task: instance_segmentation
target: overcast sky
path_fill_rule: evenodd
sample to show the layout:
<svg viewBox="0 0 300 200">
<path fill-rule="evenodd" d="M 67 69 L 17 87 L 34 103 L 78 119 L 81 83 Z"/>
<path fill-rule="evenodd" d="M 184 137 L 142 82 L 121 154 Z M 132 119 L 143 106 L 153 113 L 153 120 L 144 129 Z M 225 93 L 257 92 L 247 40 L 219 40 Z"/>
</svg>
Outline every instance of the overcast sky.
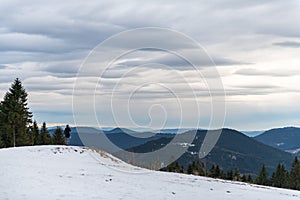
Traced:
<svg viewBox="0 0 300 200">
<path fill-rule="evenodd" d="M 211 118 L 211 96 L 220 96 L 224 88 L 225 94 L 225 105 L 226 117 L 223 126 L 243 130 L 258 130 L 286 126 L 300 126 L 300 0 L 264 0 L 242 1 L 238 0 L 216 1 L 117 1 L 26 1 L 0 0 L 0 97 L 2 97 L 16 77 L 20 78 L 29 94 L 29 106 L 39 124 L 45 121 L 50 125 L 70 123 L 74 125 L 72 103 L 75 98 L 76 114 L 85 118 L 76 125 L 81 125 L 106 126 L 118 126 L 129 127 L 136 126 L 157 128 L 166 127 L 189 127 L 197 125 L 207 127 Z M 104 48 L 100 44 L 120 32 L 145 27 L 162 27 L 164 33 L 147 31 L 140 35 L 133 34 L 129 37 L 119 38 Z M 152 49 L 148 45 L 144 50 L 132 51 L 136 44 L 144 41 L 153 42 L 153 46 L 161 46 L 165 49 L 171 49 L 173 53 L 159 49 Z M 102 62 L 107 58 L 125 48 L 129 54 L 119 56 L 109 67 Z M 94 110 L 98 118 L 94 120 L 85 100 L 92 95 L 94 98 Z M 200 53 L 195 50 L 195 46 L 183 42 L 181 36 L 192 39 L 199 45 Z M 93 66 L 90 51 L 99 48 L 97 64 Z M 197 60 L 195 69 L 185 57 Z M 88 74 L 78 73 L 83 66 L 90 70 Z M 75 95 L 72 88 L 81 76 L 80 87 L 75 87 Z M 166 35 L 169 31 L 179 34 L 179 38 Z M 215 82 L 215 86 L 207 86 L 207 82 Z M 221 79 L 223 89 L 218 86 Z M 201 114 L 196 112 L 198 105 Z M 97 69 L 102 68 L 101 74 Z M 219 76 L 214 73 L 217 69 Z"/>
</svg>

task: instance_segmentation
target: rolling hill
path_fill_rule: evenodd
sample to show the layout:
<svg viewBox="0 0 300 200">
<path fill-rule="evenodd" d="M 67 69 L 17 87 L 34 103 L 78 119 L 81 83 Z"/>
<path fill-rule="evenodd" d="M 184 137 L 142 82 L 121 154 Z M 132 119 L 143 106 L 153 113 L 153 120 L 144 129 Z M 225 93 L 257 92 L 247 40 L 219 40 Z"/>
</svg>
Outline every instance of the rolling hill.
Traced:
<svg viewBox="0 0 300 200">
<path fill-rule="evenodd" d="M 237 168 L 243 173 L 259 174 L 258 173 L 262 164 L 265 164 L 270 175 L 272 171 L 274 171 L 278 163 L 283 163 L 288 169 L 293 161 L 293 156 L 290 154 L 277 149 L 269 146 L 269 144 L 264 144 L 244 135 L 237 131 L 229 129 L 223 129 L 220 139 L 212 151 L 205 159 L 201 161 L 206 163 L 209 168 L 213 163 L 221 166 L 224 170 Z M 133 158 L 130 152 L 143 153 L 152 152 L 163 147 L 171 142 L 176 135 L 172 134 L 156 134 L 149 132 L 142 133 L 126 129 L 117 128 L 107 131 L 101 131 L 101 130 L 89 127 L 79 127 L 75 128 L 72 128 L 72 135 L 70 141 L 70 145 L 81 146 L 85 145 L 97 148 L 102 149 L 128 162 L 132 162 L 142 166 L 152 166 L 157 162 L 158 158 L 145 158 L 142 154 Z M 184 148 L 185 153 L 177 160 L 185 167 L 193 161 L 199 160 L 198 153 L 203 141 L 206 131 L 204 130 L 198 130 L 195 139 L 190 147 L 183 146 L 179 144 L 175 144 L 172 151 L 176 153 Z M 183 141 L 187 138 L 189 138 L 193 131 L 188 131 L 179 135 Z M 171 160 L 172 155 L 164 155 L 162 160 Z M 124 149 L 128 151 L 124 153 Z"/>
<path fill-rule="evenodd" d="M 272 129 L 267 131 L 260 135 L 255 137 L 256 140 L 265 144 L 281 150 L 289 152 L 298 156 L 300 156 L 300 128 L 292 127 L 284 127 L 286 128 L 282 128 Z"/>
<path fill-rule="evenodd" d="M 293 156 L 290 154 L 269 146 L 261 143 L 237 131 L 229 129 L 222 129 L 222 133 L 217 143 L 213 149 L 205 159 L 200 160 L 201 161 L 206 163 L 209 168 L 213 163 L 221 166 L 224 170 L 238 168 L 243 173 L 258 174 L 262 165 L 265 164 L 268 171 L 270 173 L 274 171 L 278 163 L 286 164 L 284 165 L 289 168 L 293 160 Z M 187 147 L 180 144 L 174 144 L 179 148 L 186 148 L 185 152 L 178 160 L 179 164 L 185 167 L 193 161 L 199 160 L 199 155 L 198 154 L 207 131 L 199 130 L 193 142 Z M 149 142 L 131 149 L 133 151 L 138 153 L 153 152 L 172 142 L 172 138 L 160 138 Z M 151 165 L 148 160 L 143 159 L 143 153 L 141 156 L 135 158 L 138 165 L 144 166 Z M 127 157 L 122 157 L 121 154 L 117 156 L 121 156 L 123 160 L 129 160 L 134 163 L 134 161 Z M 190 132 L 183 133 L 181 137 L 189 137 Z M 172 155 L 169 151 L 169 159 L 171 159 Z"/>
<path fill-rule="evenodd" d="M 70 141 L 69 144 L 76 146 L 82 146 L 93 143 L 93 146 L 106 151 L 112 153 L 121 149 L 126 149 L 138 146 L 150 141 L 155 140 L 162 137 L 173 137 L 169 134 L 157 134 L 149 132 L 138 132 L 128 129 L 120 128 L 116 128 L 108 131 L 104 131 L 91 127 L 75 127 L 77 128 L 72 128 Z"/>
</svg>

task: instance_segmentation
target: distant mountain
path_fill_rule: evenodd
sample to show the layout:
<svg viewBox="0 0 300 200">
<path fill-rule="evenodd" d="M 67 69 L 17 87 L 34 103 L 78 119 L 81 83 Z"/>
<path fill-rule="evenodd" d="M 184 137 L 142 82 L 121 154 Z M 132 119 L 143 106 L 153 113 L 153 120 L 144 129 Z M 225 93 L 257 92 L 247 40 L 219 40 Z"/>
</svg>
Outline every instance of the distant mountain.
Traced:
<svg viewBox="0 0 300 200">
<path fill-rule="evenodd" d="M 156 130 L 157 133 L 168 134 L 180 134 L 190 130 L 194 130 L 192 129 L 184 128 L 180 128 L 178 129 L 175 128 L 171 129 L 166 129 Z"/>
<path fill-rule="evenodd" d="M 71 137 L 68 145 L 79 146 L 84 146 L 86 145 L 96 147 L 100 149 L 104 150 L 110 153 L 113 153 L 122 149 L 127 149 L 141 145 L 152 140 L 158 139 L 162 137 L 171 137 L 167 134 L 157 134 L 149 132 L 144 132 L 142 133 L 130 130 L 131 129 L 117 128 L 108 131 L 104 131 L 91 127 L 72 127 L 71 130 Z M 54 129 L 49 130 L 50 134 L 53 134 Z"/>
<path fill-rule="evenodd" d="M 123 133 L 134 134 L 138 132 L 125 128 L 116 127 L 118 128 L 114 128 L 110 130 L 103 130 L 105 134 L 110 134 Z"/>
<path fill-rule="evenodd" d="M 269 130 L 258 136 L 254 138 L 258 141 L 273 147 L 279 149 L 292 153 L 298 156 L 300 156 L 300 128 L 294 127 L 284 127 L 286 128 L 281 128 L 273 129 Z"/>
<path fill-rule="evenodd" d="M 246 136 L 251 137 L 255 137 L 265 132 L 266 131 L 239 131 L 245 134 Z"/>
<path fill-rule="evenodd" d="M 258 174 L 262 164 L 265 164 L 267 169 L 270 173 L 274 171 L 278 163 L 284 164 L 289 168 L 293 160 L 293 156 L 290 154 L 266 145 L 259 142 L 237 131 L 229 129 L 222 129 L 222 133 L 217 143 L 213 149 L 205 159 L 199 161 L 205 162 L 209 168 L 213 163 L 223 167 L 223 170 L 238 168 L 243 173 L 247 173 Z M 199 129 L 193 142 L 188 147 L 183 155 L 178 160 L 179 164 L 185 167 L 193 161 L 199 160 L 198 153 L 205 137 L 206 131 Z M 159 138 L 159 139 L 150 141 L 142 145 L 132 148 L 132 151 L 139 153 L 149 152 L 153 152 L 163 147 L 167 144 L 172 143 L 172 137 L 168 138 Z M 137 163 L 141 165 L 148 165 L 147 160 L 142 159 L 143 154 L 141 154 L 141 158 L 135 158 L 144 163 Z M 175 143 L 173 144 L 179 148 L 186 148 L 187 145 L 182 143 L 181 144 Z M 191 131 L 181 134 L 182 137 L 190 137 Z M 173 157 L 169 154 L 170 159 Z M 134 159 L 130 161 L 134 163 Z M 126 157 L 121 158 L 126 160 Z"/>
</svg>

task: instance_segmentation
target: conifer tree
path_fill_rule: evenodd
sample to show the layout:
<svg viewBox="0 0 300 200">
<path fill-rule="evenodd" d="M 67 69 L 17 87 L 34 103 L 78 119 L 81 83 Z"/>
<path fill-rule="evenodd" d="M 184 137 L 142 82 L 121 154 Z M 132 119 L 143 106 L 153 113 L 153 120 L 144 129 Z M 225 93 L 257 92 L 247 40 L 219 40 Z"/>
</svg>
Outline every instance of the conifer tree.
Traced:
<svg viewBox="0 0 300 200">
<path fill-rule="evenodd" d="M 21 81 L 17 78 L 11 86 L 8 92 L 5 94 L 4 99 L 1 103 L 0 109 L 1 127 L 1 133 L 3 142 L 6 147 L 15 146 L 28 145 L 30 144 L 29 131 L 29 126 L 31 123 L 32 114 L 27 106 L 27 98 L 28 94 L 22 85 Z"/>
<path fill-rule="evenodd" d="M 251 175 L 249 173 L 247 177 L 247 182 L 249 183 L 253 183 L 253 180 Z"/>
<path fill-rule="evenodd" d="M 47 145 L 52 144 L 51 137 L 47 129 L 46 124 L 45 122 L 44 122 L 41 129 L 40 134 L 40 144 L 43 145 Z"/>
<path fill-rule="evenodd" d="M 64 145 L 65 143 L 65 139 L 63 134 L 63 130 L 59 127 L 57 127 L 53 135 L 52 139 L 52 143 L 56 145 Z M 178 162 L 177 163 L 178 165 Z"/>
<path fill-rule="evenodd" d="M 237 167 L 236 169 L 235 167 L 233 174 L 233 180 L 235 181 L 239 181 L 240 179 L 240 174 Z"/>
<path fill-rule="evenodd" d="M 233 180 L 233 171 L 232 170 L 228 170 L 226 175 L 226 179 L 229 180 Z"/>
<path fill-rule="evenodd" d="M 0 134 L 0 148 L 1 148 L 5 147 L 4 142 L 2 140 L 2 136 Z"/>
<path fill-rule="evenodd" d="M 264 163 L 263 165 L 260 172 L 258 177 L 256 179 L 255 183 L 261 185 L 266 185 L 268 184 L 268 180 L 267 173 Z"/>
<path fill-rule="evenodd" d="M 204 163 L 200 163 L 202 164 L 199 164 L 198 175 L 203 176 L 207 175 L 206 174 L 206 169 L 204 165 Z"/>
<path fill-rule="evenodd" d="M 285 165 L 279 164 L 278 165 L 276 171 L 272 174 L 271 181 L 272 186 L 277 187 L 288 187 L 287 182 L 288 182 L 287 178 L 288 180 L 288 173 L 284 166 Z"/>
<path fill-rule="evenodd" d="M 215 169 L 215 176 L 216 178 L 220 178 L 221 172 L 221 170 L 218 164 Z"/>
<path fill-rule="evenodd" d="M 180 173 L 184 173 L 184 167 L 181 165 L 180 169 Z"/>
<path fill-rule="evenodd" d="M 297 157 L 296 156 L 293 162 L 290 174 L 290 178 L 289 183 L 291 189 L 293 189 L 300 190 L 300 165 L 299 161 Z"/>
<path fill-rule="evenodd" d="M 242 183 L 243 182 L 247 182 L 247 177 L 244 173 L 242 177 L 241 178 Z"/>
<path fill-rule="evenodd" d="M 189 174 L 193 174 L 193 169 L 192 164 L 189 164 L 187 170 L 188 175 Z"/>
<path fill-rule="evenodd" d="M 215 176 L 216 166 L 213 164 L 209 171 L 209 176 L 213 178 L 215 178 Z"/>
<path fill-rule="evenodd" d="M 39 128 L 36 121 L 35 122 L 34 120 L 33 125 L 31 129 L 32 134 L 34 139 L 33 143 L 35 144 L 33 145 L 37 145 L 41 144 L 40 138 L 41 140 Z"/>
</svg>

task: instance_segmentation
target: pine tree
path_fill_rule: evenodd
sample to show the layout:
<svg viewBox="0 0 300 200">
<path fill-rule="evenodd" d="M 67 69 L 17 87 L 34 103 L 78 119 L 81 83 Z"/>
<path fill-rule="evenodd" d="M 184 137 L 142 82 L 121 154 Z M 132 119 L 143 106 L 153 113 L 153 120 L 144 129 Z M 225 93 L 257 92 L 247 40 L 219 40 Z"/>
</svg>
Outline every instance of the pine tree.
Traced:
<svg viewBox="0 0 300 200">
<path fill-rule="evenodd" d="M 233 180 L 233 171 L 232 170 L 228 170 L 226 175 L 226 179 L 229 180 Z"/>
<path fill-rule="evenodd" d="M 249 173 L 247 177 L 247 182 L 249 183 L 253 183 L 253 180 L 251 175 Z"/>
<path fill-rule="evenodd" d="M 209 171 L 209 176 L 213 178 L 215 178 L 215 176 L 216 166 L 213 164 Z"/>
<path fill-rule="evenodd" d="M 65 139 L 63 134 L 63 130 L 59 127 L 57 127 L 52 137 L 52 143 L 56 145 L 65 145 Z M 179 169 L 179 164 L 178 167 Z M 177 163 L 178 165 L 178 162 Z"/>
<path fill-rule="evenodd" d="M 207 175 L 206 174 L 206 169 L 204 163 L 199 164 L 201 163 L 199 163 L 198 175 L 203 176 Z"/>
<path fill-rule="evenodd" d="M 175 161 L 175 172 L 178 173 L 181 171 L 181 168 L 178 162 L 179 161 Z"/>
<path fill-rule="evenodd" d="M 184 173 L 184 167 L 181 165 L 180 169 L 180 173 Z"/>
<path fill-rule="evenodd" d="M 194 172 L 192 165 L 193 164 L 189 164 L 187 170 L 188 175 L 189 174 L 193 174 L 193 170 Z"/>
<path fill-rule="evenodd" d="M 218 164 L 215 169 L 215 176 L 216 178 L 220 178 L 221 172 L 221 170 Z"/>
<path fill-rule="evenodd" d="M 226 176 L 223 170 L 221 168 L 220 171 L 220 178 L 222 179 L 226 179 Z"/>
<path fill-rule="evenodd" d="M 46 124 L 45 122 L 44 122 L 41 129 L 40 134 L 40 144 L 43 145 L 47 145 L 52 144 L 51 137 L 47 129 Z"/>
<path fill-rule="evenodd" d="M 31 131 L 34 139 L 33 141 L 34 145 L 38 145 L 41 144 L 40 138 L 41 140 L 39 128 L 36 121 L 34 121 L 33 124 L 32 128 L 31 126 Z"/>
<path fill-rule="evenodd" d="M 290 174 L 290 178 L 289 183 L 291 189 L 293 189 L 300 190 L 300 165 L 299 161 L 297 157 L 296 156 L 293 162 Z"/>
<path fill-rule="evenodd" d="M 28 94 L 22 85 L 21 81 L 17 78 L 11 86 L 8 92 L 5 94 L 4 99 L 1 103 L 0 109 L 1 121 L 2 121 L 1 126 L 2 138 L 4 143 L 6 147 L 15 146 L 30 145 L 29 130 L 29 126 L 32 121 L 32 114 L 27 106 L 27 98 Z"/>
<path fill-rule="evenodd" d="M 256 179 L 255 183 L 261 185 L 268 185 L 268 181 L 267 172 L 265 166 L 266 165 L 263 165 L 260 172 L 258 177 Z"/>
<path fill-rule="evenodd" d="M 242 183 L 243 182 L 247 182 L 247 177 L 244 173 L 242 177 L 241 178 Z"/>
<path fill-rule="evenodd" d="M 5 147 L 4 143 L 2 139 L 2 136 L 0 134 L 0 148 L 1 148 Z"/>
<path fill-rule="evenodd" d="M 239 181 L 240 179 L 240 174 L 237 168 L 235 168 L 233 174 L 233 180 L 235 181 Z"/>
<path fill-rule="evenodd" d="M 288 184 L 288 173 L 284 166 L 285 165 L 279 164 L 278 165 L 276 170 L 277 171 L 272 174 L 271 182 L 272 186 L 276 187 L 280 187 L 280 188 L 284 187 L 288 187 L 287 182 Z"/>
</svg>

